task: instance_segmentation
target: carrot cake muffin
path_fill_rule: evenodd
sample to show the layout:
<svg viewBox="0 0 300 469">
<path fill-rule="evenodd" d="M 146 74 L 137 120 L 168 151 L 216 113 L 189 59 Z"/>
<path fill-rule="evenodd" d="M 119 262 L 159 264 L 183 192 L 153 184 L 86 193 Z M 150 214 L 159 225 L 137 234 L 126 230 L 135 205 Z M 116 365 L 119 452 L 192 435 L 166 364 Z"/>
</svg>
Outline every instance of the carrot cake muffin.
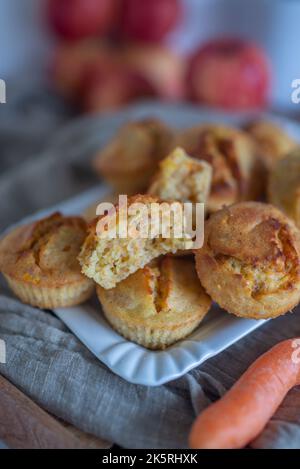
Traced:
<svg viewBox="0 0 300 469">
<path fill-rule="evenodd" d="M 268 197 L 270 202 L 279 208 L 295 221 L 296 225 L 300 228 L 300 149 L 297 149 L 282 159 L 276 162 L 270 174 L 268 189 Z"/>
<path fill-rule="evenodd" d="M 201 283 L 212 299 L 227 311 L 238 316 L 258 319 L 275 317 L 285 313 L 295 307 L 300 302 L 300 233 L 292 221 L 276 208 L 271 205 L 255 202 L 243 202 L 224 209 L 214 214 L 207 222 L 205 228 L 205 242 L 203 248 L 196 251 L 196 267 Z"/>
<path fill-rule="evenodd" d="M 115 288 L 108 290 L 98 286 L 97 293 L 106 317 L 115 330 L 128 339 L 150 349 L 162 349 L 187 336 L 197 327 L 210 308 L 211 300 L 202 288 L 196 273 L 193 259 L 179 259 L 164 257 L 151 263 L 136 272 L 118 284 Z"/>
<path fill-rule="evenodd" d="M 272 122 L 266 121 L 255 121 L 247 126 L 246 130 L 256 143 L 258 149 L 258 153 L 264 164 L 267 170 L 270 170 L 277 161 L 285 156 L 291 151 L 296 148 L 297 144 L 284 130 Z"/>
<path fill-rule="evenodd" d="M 158 120 L 152 119 L 146 119 L 141 121 L 125 124 L 118 132 L 111 142 L 99 152 L 93 162 L 95 170 L 121 194 L 134 194 L 145 190 L 157 169 L 159 161 L 167 155 L 173 146 L 173 132 L 164 124 Z"/>
<path fill-rule="evenodd" d="M 28 225 L 16 228 L 2 239 L 0 243 L 0 269 L 13 292 L 25 303 L 43 308 L 50 308 L 70 306 L 81 303 L 89 298 L 93 291 L 93 282 L 81 273 L 77 257 L 82 243 L 86 235 L 86 223 L 81 217 L 65 217 L 58 213 Z"/>
<path fill-rule="evenodd" d="M 104 215 L 97 218 L 90 224 L 89 232 L 80 252 L 79 259 L 84 274 L 106 289 L 114 288 L 118 283 L 147 264 L 155 258 L 168 253 L 175 253 L 179 250 L 191 249 L 194 245 L 192 240 L 177 223 L 174 216 L 167 217 L 171 212 L 171 202 L 162 203 L 158 198 L 148 195 L 138 195 L 128 199 L 127 206 L 127 212 L 125 216 L 126 221 L 124 225 L 124 214 L 120 206 Z M 162 217 L 169 223 L 170 228 L 169 232 L 163 232 L 161 223 Z M 182 205 L 177 201 L 175 207 L 182 211 Z M 125 234 L 122 229 L 126 228 Z M 160 211 L 155 209 L 165 209 Z M 181 223 L 184 224 L 184 218 Z"/>
<path fill-rule="evenodd" d="M 188 153 L 194 157 L 207 161 L 213 168 L 212 182 L 210 194 L 208 201 L 208 212 L 214 212 L 227 205 L 244 200 L 256 199 L 260 195 L 262 188 L 261 178 L 259 177 L 261 172 L 260 164 L 257 158 L 254 144 L 246 133 L 240 130 L 224 126 L 208 124 L 197 126 L 186 130 L 178 137 L 178 145 L 182 146 Z"/>
<path fill-rule="evenodd" d="M 161 161 L 158 172 L 148 190 L 148 194 L 155 195 L 164 200 L 177 200 L 182 202 L 205 203 L 209 193 L 211 183 L 212 169 L 210 165 L 204 161 L 199 160 L 188 156 L 182 148 L 178 147 L 171 152 L 171 154 Z"/>
</svg>

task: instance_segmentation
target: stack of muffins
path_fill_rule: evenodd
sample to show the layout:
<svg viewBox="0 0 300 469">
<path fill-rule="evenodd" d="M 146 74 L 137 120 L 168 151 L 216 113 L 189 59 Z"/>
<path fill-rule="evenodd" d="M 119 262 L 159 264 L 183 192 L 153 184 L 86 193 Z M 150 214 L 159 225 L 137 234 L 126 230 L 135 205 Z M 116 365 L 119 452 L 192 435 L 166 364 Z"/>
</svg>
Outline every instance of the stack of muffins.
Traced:
<svg viewBox="0 0 300 469">
<path fill-rule="evenodd" d="M 93 166 L 118 192 L 130 195 L 128 207 L 137 202 L 149 206 L 153 203 L 205 203 L 204 246 L 193 251 L 193 239 L 186 236 L 168 238 L 161 234 L 147 238 L 134 237 L 112 238 L 104 236 L 111 214 L 96 218 L 89 224 L 81 217 L 65 217 L 58 213 L 28 225 L 17 228 L 3 238 L 0 243 L 0 269 L 14 293 L 25 303 L 42 308 L 68 307 L 82 303 L 92 296 L 95 288 L 105 316 L 114 329 L 126 338 L 151 349 L 162 349 L 187 336 L 196 329 L 209 310 L 213 300 L 226 311 L 237 316 L 258 319 L 276 317 L 293 309 L 300 300 L 300 148 L 283 130 L 268 122 L 256 122 L 247 126 L 244 130 L 209 124 L 178 132 L 158 121 L 148 120 L 126 124 L 109 144 L 96 155 Z M 146 221 L 144 213 L 128 215 L 129 220 L 141 225 Z M 120 208 L 116 206 L 116 219 L 118 225 Z"/>
</svg>

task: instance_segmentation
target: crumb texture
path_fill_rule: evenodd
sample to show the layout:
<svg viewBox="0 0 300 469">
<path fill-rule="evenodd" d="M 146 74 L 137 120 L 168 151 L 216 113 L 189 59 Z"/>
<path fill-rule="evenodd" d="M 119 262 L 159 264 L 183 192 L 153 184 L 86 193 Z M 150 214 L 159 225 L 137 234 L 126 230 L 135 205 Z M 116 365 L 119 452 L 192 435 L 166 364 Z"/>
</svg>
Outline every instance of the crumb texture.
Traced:
<svg viewBox="0 0 300 469">
<path fill-rule="evenodd" d="M 198 160 L 187 155 L 185 151 L 178 146 L 173 152 L 160 163 L 160 168 L 148 190 L 149 194 L 154 195 L 164 200 L 177 200 L 182 202 L 205 203 L 207 199 L 210 189 L 212 173 L 211 166 L 204 161 Z"/>
<path fill-rule="evenodd" d="M 117 283 L 123 280 L 131 274 L 142 268 L 152 260 L 164 254 L 171 253 L 175 254 L 179 250 L 192 249 L 193 243 L 190 237 L 180 238 L 175 237 L 175 228 L 172 216 L 171 223 L 170 237 L 164 237 L 162 232 L 159 231 L 160 221 L 156 224 L 150 220 L 151 209 L 150 203 L 159 203 L 159 199 L 144 195 L 134 197 L 128 200 L 128 207 L 136 203 L 143 203 L 147 210 L 146 215 L 143 210 L 130 214 L 128 209 L 128 216 L 127 220 L 128 226 L 142 227 L 149 226 L 149 237 L 136 236 L 129 236 L 125 238 L 102 238 L 103 231 L 99 232 L 97 228 L 99 219 L 95 220 L 83 245 L 79 258 L 83 273 L 94 280 L 98 284 L 107 289 L 115 287 Z M 119 226 L 119 208 L 117 208 L 117 229 Z M 109 213 L 105 220 L 105 225 L 108 226 L 110 218 Z"/>
</svg>

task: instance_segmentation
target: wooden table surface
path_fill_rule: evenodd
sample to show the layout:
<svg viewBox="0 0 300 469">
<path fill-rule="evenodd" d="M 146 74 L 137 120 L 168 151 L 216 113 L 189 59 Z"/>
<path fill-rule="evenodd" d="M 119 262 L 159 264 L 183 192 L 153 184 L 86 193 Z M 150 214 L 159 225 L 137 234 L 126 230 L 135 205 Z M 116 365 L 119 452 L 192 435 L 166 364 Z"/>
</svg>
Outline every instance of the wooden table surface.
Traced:
<svg viewBox="0 0 300 469">
<path fill-rule="evenodd" d="M 58 420 L 46 412 L 12 384 L 0 375 L 0 438 L 8 448 L 23 449 L 76 449 L 95 448 L 102 449 L 111 447 L 110 443 L 83 432 L 70 425 L 64 423 Z"/>
</svg>

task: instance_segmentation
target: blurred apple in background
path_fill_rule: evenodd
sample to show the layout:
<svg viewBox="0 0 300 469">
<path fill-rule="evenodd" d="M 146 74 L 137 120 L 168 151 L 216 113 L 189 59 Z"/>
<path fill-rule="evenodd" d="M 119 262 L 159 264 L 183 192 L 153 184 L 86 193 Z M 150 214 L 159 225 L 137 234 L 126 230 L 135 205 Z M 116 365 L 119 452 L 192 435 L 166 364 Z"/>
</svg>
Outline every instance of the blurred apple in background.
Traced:
<svg viewBox="0 0 300 469">
<path fill-rule="evenodd" d="M 99 39 L 87 39 L 81 41 L 59 43 L 57 47 L 52 68 L 52 78 L 56 89 L 62 96 L 79 104 L 86 111 L 105 110 L 123 105 L 134 99 L 152 96 L 168 100 L 179 100 L 185 97 L 185 77 L 186 73 L 185 60 L 163 46 L 157 45 L 135 46 L 134 45 L 119 47 Z"/>
<path fill-rule="evenodd" d="M 179 56 L 164 46 L 160 45 L 148 45 L 138 46 L 133 45 L 125 47 L 122 54 L 124 62 L 139 73 L 142 77 L 150 83 L 158 96 L 164 99 L 175 100 L 179 100 L 185 98 L 185 80 L 186 68 L 184 58 Z"/>
<path fill-rule="evenodd" d="M 120 27 L 122 36 L 127 39 L 135 41 L 150 42 L 154 42 L 161 41 L 165 36 L 169 32 L 175 27 L 181 16 L 182 12 L 182 6 L 180 0 L 122 0 L 121 22 Z"/>
<path fill-rule="evenodd" d="M 120 62 L 112 62 L 108 63 L 96 63 L 87 70 L 83 79 L 80 93 L 83 110 L 90 113 L 100 111 L 112 110 L 121 107 L 135 99 L 148 97 L 156 95 L 150 83 L 139 74 L 130 68 L 125 66 Z"/>
<path fill-rule="evenodd" d="M 264 53 L 258 46 L 241 39 L 227 38 L 213 40 L 205 44 L 190 58 L 172 52 L 163 41 L 167 33 L 171 31 L 182 18 L 182 0 L 47 0 L 49 21 L 58 36 L 57 48 L 52 69 L 53 82 L 57 90 L 68 99 L 78 103 L 80 107 L 89 112 L 111 109 L 125 104 L 135 99 L 152 96 L 165 100 L 179 100 L 188 99 L 211 106 L 234 110 L 253 109 L 266 105 L 270 83 L 269 63 Z"/>
<path fill-rule="evenodd" d="M 257 46 L 242 40 L 236 39 L 221 39 L 212 41 L 206 44 L 198 50 L 191 60 L 188 75 L 188 84 L 191 98 L 196 101 L 210 105 L 230 109 L 243 109 L 258 108 L 264 106 L 267 102 L 270 80 L 269 66 L 268 61 L 263 51 Z"/>
<path fill-rule="evenodd" d="M 149 1 L 119 0 L 48 0 L 48 20 L 58 38 L 51 72 L 54 85 L 57 91 L 68 99 L 78 103 L 85 111 L 90 112 L 117 108 L 137 98 L 158 97 L 163 99 L 176 100 L 182 99 L 185 95 L 186 60 L 160 44 L 134 44 L 134 40 L 158 41 L 176 24 L 180 16 L 181 8 L 180 0 L 153 0 Z M 119 27 L 123 33 L 105 40 L 99 39 L 104 33 L 115 31 Z M 124 44 L 122 40 L 123 34 L 132 40 L 130 44 Z"/>
<path fill-rule="evenodd" d="M 48 18 L 50 24 L 57 35 L 65 39 L 75 40 L 98 35 L 98 37 L 110 31 L 114 25 L 119 6 L 119 0 L 48 0 Z"/>
<path fill-rule="evenodd" d="M 113 48 L 103 41 L 95 39 L 88 39 L 72 43 L 74 42 L 64 42 L 57 45 L 51 70 L 51 73 L 54 84 L 58 92 L 68 99 L 77 99 L 76 93 L 77 94 L 84 78 L 87 69 L 96 63 L 109 63 L 113 60 L 114 54 Z"/>
</svg>

